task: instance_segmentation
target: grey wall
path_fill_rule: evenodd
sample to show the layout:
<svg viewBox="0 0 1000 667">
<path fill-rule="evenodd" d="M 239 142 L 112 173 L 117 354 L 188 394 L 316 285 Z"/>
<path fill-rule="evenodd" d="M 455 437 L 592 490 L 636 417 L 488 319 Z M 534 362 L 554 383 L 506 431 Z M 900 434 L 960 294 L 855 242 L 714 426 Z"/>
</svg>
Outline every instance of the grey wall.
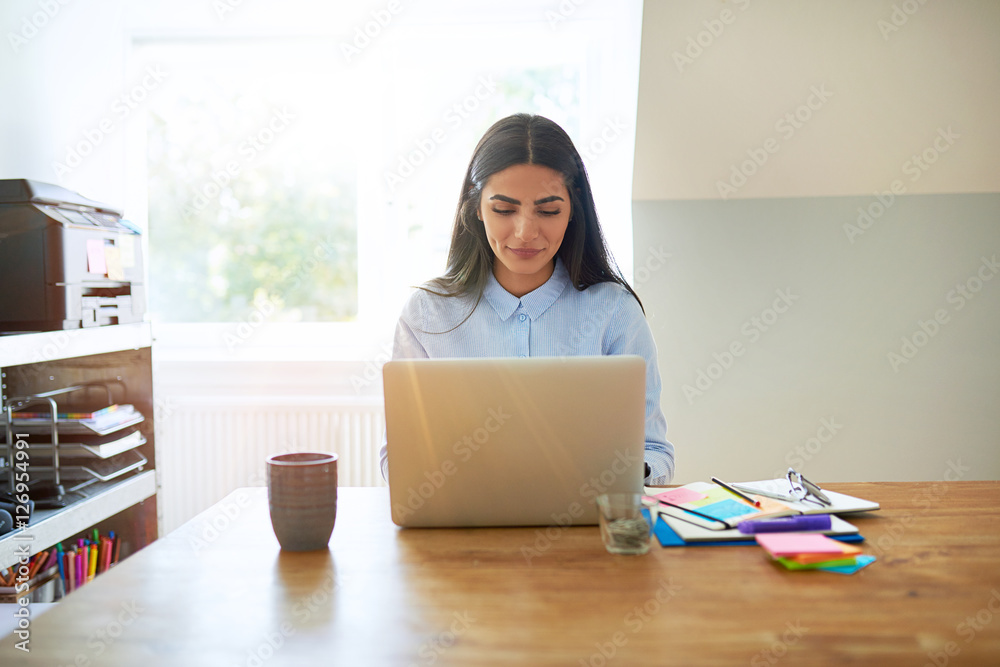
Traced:
<svg viewBox="0 0 1000 667">
<path fill-rule="evenodd" d="M 923 3 L 892 0 L 817 0 L 648 2 L 644 4 L 633 202 L 635 280 L 658 344 L 664 387 L 662 403 L 677 450 L 677 482 L 703 480 L 713 475 L 736 480 L 773 476 L 793 465 L 820 481 L 1000 479 L 1000 162 L 1000 39 L 1000 3 L 990 0 Z"/>
<path fill-rule="evenodd" d="M 636 279 L 658 347 L 664 386 L 662 403 L 677 450 L 677 480 L 758 478 L 782 473 L 789 464 L 822 480 L 934 480 L 960 474 L 948 471 L 955 463 L 964 479 L 1000 479 L 1000 194 L 920 195 L 897 198 L 875 223 L 858 235 L 845 231 L 856 223 L 859 208 L 872 207 L 875 197 L 798 198 L 721 201 L 634 201 Z"/>
</svg>

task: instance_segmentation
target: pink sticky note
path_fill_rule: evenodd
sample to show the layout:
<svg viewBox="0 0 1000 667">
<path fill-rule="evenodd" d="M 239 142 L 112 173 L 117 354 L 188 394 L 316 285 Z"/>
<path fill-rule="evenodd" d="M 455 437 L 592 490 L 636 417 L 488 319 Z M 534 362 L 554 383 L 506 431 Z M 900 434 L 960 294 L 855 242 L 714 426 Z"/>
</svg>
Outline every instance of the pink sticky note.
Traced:
<svg viewBox="0 0 1000 667">
<path fill-rule="evenodd" d="M 105 245 L 103 239 L 87 239 L 88 272 L 91 273 L 103 275 L 107 273 L 107 269 L 105 257 Z"/>
<path fill-rule="evenodd" d="M 681 487 L 658 494 L 653 497 L 675 504 L 680 504 L 688 502 L 692 502 L 705 499 L 707 495 Z"/>
<path fill-rule="evenodd" d="M 775 557 L 787 557 L 805 553 L 838 554 L 843 553 L 843 545 L 839 542 L 823 535 L 812 533 L 763 533 L 755 535 L 757 542 Z"/>
</svg>

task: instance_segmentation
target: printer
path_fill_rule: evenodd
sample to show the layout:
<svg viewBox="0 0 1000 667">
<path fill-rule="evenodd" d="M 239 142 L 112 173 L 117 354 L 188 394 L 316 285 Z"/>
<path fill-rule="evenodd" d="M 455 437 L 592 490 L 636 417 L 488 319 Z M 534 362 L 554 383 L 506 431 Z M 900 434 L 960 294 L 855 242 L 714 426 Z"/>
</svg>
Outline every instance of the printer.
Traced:
<svg viewBox="0 0 1000 667">
<path fill-rule="evenodd" d="M 0 333 L 74 329 L 143 321 L 145 310 L 144 268 L 139 230 L 123 219 L 121 211 L 58 186 L 25 179 L 0 180 Z"/>
</svg>

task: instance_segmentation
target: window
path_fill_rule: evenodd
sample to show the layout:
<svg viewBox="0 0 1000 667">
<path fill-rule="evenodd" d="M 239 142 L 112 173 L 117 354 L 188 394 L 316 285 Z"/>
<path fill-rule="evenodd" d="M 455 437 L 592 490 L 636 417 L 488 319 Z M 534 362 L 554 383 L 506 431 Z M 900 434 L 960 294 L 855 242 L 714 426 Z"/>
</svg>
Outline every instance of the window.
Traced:
<svg viewBox="0 0 1000 667">
<path fill-rule="evenodd" d="M 549 116 L 569 132 L 585 157 L 608 241 L 626 276 L 631 272 L 630 198 L 641 3 L 511 3 L 503 7 L 472 7 L 465 3 L 439 0 L 360 11 L 299 2 L 315 9 L 306 27 L 301 12 L 283 16 L 273 8 L 239 7 L 230 18 L 202 28 L 143 29 L 143 16 L 136 17 L 132 54 L 137 67 L 159 65 L 169 74 L 147 106 L 142 167 L 147 171 L 150 304 L 161 347 L 215 349 L 223 357 L 239 346 L 242 353 L 292 342 L 304 351 L 352 340 L 364 344 L 391 339 L 394 321 L 411 287 L 443 272 L 460 184 L 475 144 L 491 123 L 511 113 L 525 111 Z"/>
<path fill-rule="evenodd" d="M 169 73 L 169 81 L 149 105 L 147 127 L 151 311 L 162 322 L 239 322 L 253 311 L 273 322 L 347 321 L 356 319 L 358 307 L 357 208 L 358 136 L 330 129 L 356 127 L 361 109 L 340 103 L 332 87 L 316 84 L 313 73 L 295 67 L 296 63 L 329 61 L 335 55 L 328 45 L 287 40 L 257 39 L 154 43 L 138 49 L 140 57 L 156 62 Z"/>
</svg>

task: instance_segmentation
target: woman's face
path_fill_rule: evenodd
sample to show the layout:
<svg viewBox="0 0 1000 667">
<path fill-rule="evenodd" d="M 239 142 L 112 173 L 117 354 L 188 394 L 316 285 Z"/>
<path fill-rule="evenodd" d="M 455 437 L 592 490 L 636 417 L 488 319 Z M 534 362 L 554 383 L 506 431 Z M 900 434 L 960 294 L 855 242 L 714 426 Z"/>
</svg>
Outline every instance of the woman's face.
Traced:
<svg viewBox="0 0 1000 667">
<path fill-rule="evenodd" d="M 487 238 L 498 261 L 494 262 L 493 272 L 499 283 L 511 294 L 520 297 L 541 286 L 551 275 L 554 269 L 556 254 L 562 242 L 571 216 L 570 199 L 562 174 L 543 165 L 523 164 L 510 167 L 491 176 L 483 189 L 477 214 L 484 224 Z"/>
</svg>

